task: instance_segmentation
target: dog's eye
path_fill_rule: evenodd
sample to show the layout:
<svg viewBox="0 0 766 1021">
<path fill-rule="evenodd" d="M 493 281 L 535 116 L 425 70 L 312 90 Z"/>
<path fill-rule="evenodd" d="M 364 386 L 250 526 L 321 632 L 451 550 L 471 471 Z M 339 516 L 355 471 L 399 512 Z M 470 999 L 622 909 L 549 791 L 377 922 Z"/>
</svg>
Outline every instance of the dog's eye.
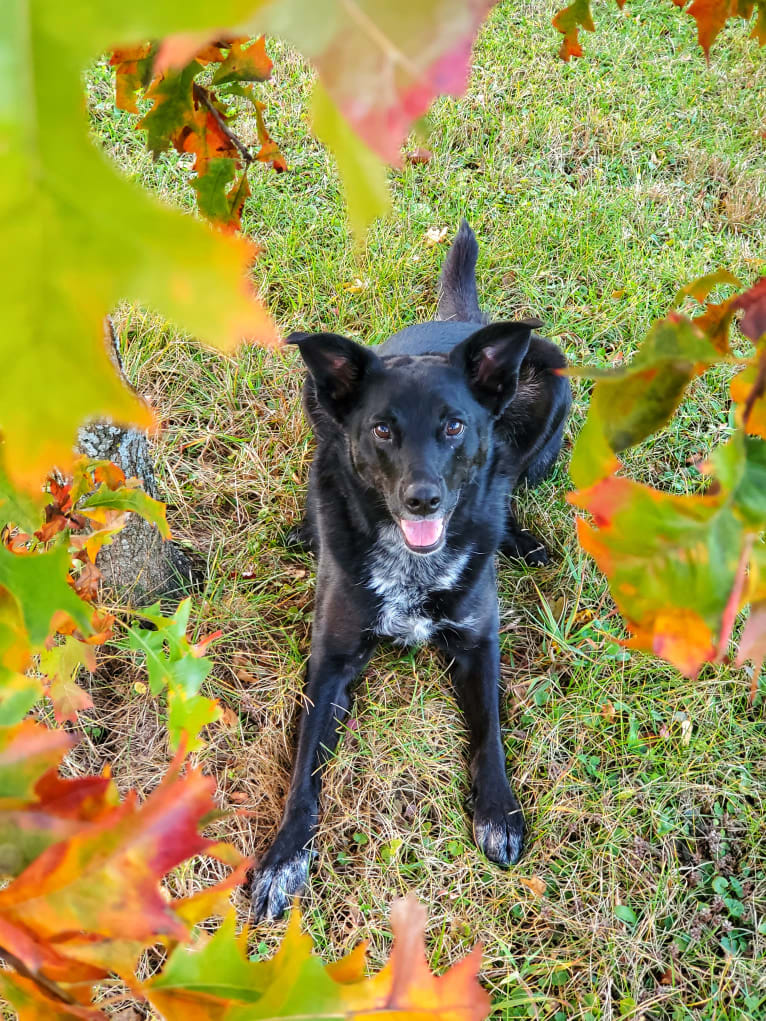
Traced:
<svg viewBox="0 0 766 1021">
<path fill-rule="evenodd" d="M 373 433 L 378 439 L 385 440 L 389 440 L 391 437 L 391 430 L 390 426 L 382 422 L 377 424 L 372 428 Z"/>
<path fill-rule="evenodd" d="M 451 419 L 446 422 L 445 429 L 445 434 L 450 437 L 455 437 L 460 435 L 465 429 L 464 423 L 457 419 Z"/>
</svg>

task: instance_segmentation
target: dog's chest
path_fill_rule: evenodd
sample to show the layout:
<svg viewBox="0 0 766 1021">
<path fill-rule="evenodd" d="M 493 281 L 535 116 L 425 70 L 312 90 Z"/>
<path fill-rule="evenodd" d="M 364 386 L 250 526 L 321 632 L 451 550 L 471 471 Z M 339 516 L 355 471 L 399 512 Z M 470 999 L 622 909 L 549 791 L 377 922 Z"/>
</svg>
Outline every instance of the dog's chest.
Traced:
<svg viewBox="0 0 766 1021">
<path fill-rule="evenodd" d="M 452 621 L 434 617 L 427 607 L 429 597 L 434 592 L 451 590 L 457 583 L 468 561 L 469 551 L 457 553 L 445 549 L 427 556 L 415 554 L 408 550 L 401 537 L 397 527 L 393 525 L 382 530 L 368 560 L 368 586 L 379 598 L 379 609 L 375 632 L 402 644 L 418 644 L 428 641 L 437 629 L 458 625 Z M 466 621 L 459 624 L 466 627 L 470 622 Z"/>
</svg>

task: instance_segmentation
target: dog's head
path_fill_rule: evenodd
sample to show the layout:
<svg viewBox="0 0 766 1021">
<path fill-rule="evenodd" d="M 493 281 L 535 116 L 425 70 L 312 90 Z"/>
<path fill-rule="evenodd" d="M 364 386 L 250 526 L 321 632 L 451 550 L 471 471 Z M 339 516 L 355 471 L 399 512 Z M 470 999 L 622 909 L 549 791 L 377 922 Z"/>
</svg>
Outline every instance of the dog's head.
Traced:
<svg viewBox="0 0 766 1021">
<path fill-rule="evenodd" d="M 347 440 L 352 465 L 362 482 L 378 494 L 411 551 L 425 555 L 443 546 L 447 524 L 459 501 L 462 490 L 486 461 L 492 440 L 492 423 L 501 416 L 516 391 L 520 367 L 528 348 L 533 324 L 529 322 L 498 322 L 477 330 L 445 355 L 379 357 L 374 351 L 338 334 L 296 334 L 288 339 L 297 345 L 313 379 L 317 403 L 341 428 Z"/>
</svg>

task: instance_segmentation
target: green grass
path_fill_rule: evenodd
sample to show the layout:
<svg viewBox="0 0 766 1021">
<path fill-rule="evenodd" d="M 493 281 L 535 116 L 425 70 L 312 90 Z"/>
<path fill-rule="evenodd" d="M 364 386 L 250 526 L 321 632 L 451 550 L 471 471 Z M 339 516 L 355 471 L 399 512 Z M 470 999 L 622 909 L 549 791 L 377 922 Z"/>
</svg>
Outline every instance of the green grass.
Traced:
<svg viewBox="0 0 766 1021">
<path fill-rule="evenodd" d="M 442 969 L 480 938 L 484 944 L 484 977 L 501 1017 L 729 1019 L 766 1017 L 766 869 L 763 834 L 766 763 L 763 705 L 748 709 L 745 671 L 708 667 L 692 682 L 650 656 L 628 656 L 617 643 L 626 634 L 600 574 L 576 544 L 564 462 L 550 481 L 521 499 L 523 518 L 550 544 L 553 564 L 540 572 L 501 564 L 503 686 L 509 773 L 527 814 L 531 839 L 522 862 L 503 874 L 476 853 L 466 809 L 465 731 L 441 664 L 429 651 L 381 650 L 359 686 L 351 727 L 328 770 L 316 864 L 305 905 L 306 925 L 326 957 L 333 958 L 365 936 L 377 964 L 388 950 L 387 904 L 410 890 L 428 905 L 430 963 Z M 428 247 L 425 232 L 469 219 L 480 238 L 479 289 L 485 309 L 495 317 L 539 316 L 572 361 L 610 364 L 627 358 L 682 284 L 721 265 L 749 281 L 766 270 L 765 51 L 759 51 L 742 24 L 726 28 L 708 66 L 695 44 L 693 21 L 668 4 L 634 1 L 621 13 L 611 5 L 597 9 L 597 33 L 585 36 L 586 59 L 566 65 L 557 60 L 550 5 L 501 2 L 480 35 L 468 94 L 436 103 L 428 122 L 432 162 L 391 172 L 393 213 L 373 227 L 362 253 L 351 245 L 333 162 L 307 132 L 308 69 L 276 43 L 274 84 L 264 87 L 270 128 L 292 168 L 283 176 L 256 169 L 243 225 L 263 247 L 254 277 L 283 330 L 330 329 L 372 342 L 435 311 L 435 281 L 446 244 Z M 200 349 L 151 313 L 124 307 L 118 315 L 130 376 L 155 407 L 162 425 L 156 449 L 173 529 L 207 560 L 209 582 L 198 612 L 200 630 L 224 629 L 209 690 L 234 711 L 236 723 L 214 727 L 200 761 L 219 781 L 221 803 L 251 811 L 226 823 L 226 831 L 247 853 L 261 854 L 276 831 L 288 776 L 313 600 L 313 562 L 283 549 L 285 528 L 299 515 L 312 444 L 298 403 L 301 373 L 296 356 L 246 349 L 230 359 Z M 168 758 L 160 712 L 149 695 L 135 693 L 133 663 L 116 660 L 92 683 L 96 705 L 79 758 L 82 767 L 112 761 L 119 783 L 150 790 Z M 669 428 L 626 458 L 632 476 L 680 492 L 700 484 L 692 462 L 708 452 L 730 429 L 725 372 L 714 372 L 694 385 Z M 191 209 L 188 162 L 172 154 L 152 164 L 130 117 L 113 111 L 108 70 L 99 66 L 88 79 L 96 135 L 123 167 L 169 200 Z M 189 891 L 212 874 L 209 862 L 173 877 L 178 890 Z M 587 388 L 579 383 L 568 436 L 576 436 L 587 406 Z M 258 929 L 262 949 L 274 948 L 284 930 L 282 924 Z M 543 898 L 526 885 L 532 878 L 546 883 Z"/>
</svg>

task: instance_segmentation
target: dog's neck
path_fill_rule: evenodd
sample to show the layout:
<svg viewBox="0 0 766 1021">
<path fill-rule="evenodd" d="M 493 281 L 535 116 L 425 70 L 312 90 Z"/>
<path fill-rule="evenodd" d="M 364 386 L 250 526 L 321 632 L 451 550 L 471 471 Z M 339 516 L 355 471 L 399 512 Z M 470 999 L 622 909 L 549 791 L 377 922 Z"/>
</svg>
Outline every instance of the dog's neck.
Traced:
<svg viewBox="0 0 766 1021">
<path fill-rule="evenodd" d="M 452 622 L 440 619 L 429 607 L 429 601 L 435 592 L 452 590 L 459 582 L 471 555 L 471 545 L 462 547 L 458 553 L 446 546 L 436 552 L 424 555 L 411 551 L 403 540 L 398 526 L 392 523 L 379 527 L 377 539 L 366 561 L 367 572 L 366 585 L 379 597 L 379 609 L 376 627 L 377 633 L 402 644 L 417 644 L 427 641 L 438 627 L 451 626 Z M 463 621 L 462 626 L 469 626 L 470 622 Z"/>
</svg>

